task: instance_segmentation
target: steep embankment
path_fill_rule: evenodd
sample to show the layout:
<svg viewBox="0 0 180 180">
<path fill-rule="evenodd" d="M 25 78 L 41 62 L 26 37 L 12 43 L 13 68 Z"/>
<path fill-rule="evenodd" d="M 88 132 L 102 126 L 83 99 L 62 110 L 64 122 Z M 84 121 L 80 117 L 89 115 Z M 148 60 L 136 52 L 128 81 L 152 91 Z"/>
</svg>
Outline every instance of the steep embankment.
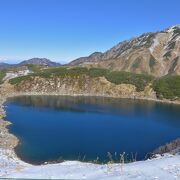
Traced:
<svg viewBox="0 0 180 180">
<path fill-rule="evenodd" d="M 83 68 L 56 68 L 54 69 L 50 69 L 44 70 L 39 73 L 28 76 L 21 77 L 10 80 L 10 83 L 14 85 L 16 91 L 18 92 L 35 94 L 39 93 L 40 94 L 47 94 L 70 95 L 80 95 L 101 96 L 121 97 L 132 98 L 155 98 L 155 94 L 153 90 L 150 86 L 152 82 L 153 77 L 145 75 L 140 75 L 124 72 L 113 72 L 103 69 L 99 69 L 95 68 L 91 69 Z"/>
<path fill-rule="evenodd" d="M 62 78 L 58 77 L 53 77 L 48 79 L 40 77 L 31 77 L 30 79 L 21 81 L 18 85 L 15 85 L 15 89 L 19 92 L 27 92 L 36 93 L 49 94 L 70 95 L 80 95 L 101 96 L 111 96 L 115 97 L 142 98 L 146 97 L 149 98 L 153 98 L 154 96 L 152 89 L 148 87 L 146 87 L 144 91 L 137 92 L 135 86 L 131 84 L 121 84 L 117 85 L 108 81 L 107 80 L 107 79 L 103 77 L 91 78 L 87 76 L 81 76 L 77 77 L 66 77 Z"/>
</svg>

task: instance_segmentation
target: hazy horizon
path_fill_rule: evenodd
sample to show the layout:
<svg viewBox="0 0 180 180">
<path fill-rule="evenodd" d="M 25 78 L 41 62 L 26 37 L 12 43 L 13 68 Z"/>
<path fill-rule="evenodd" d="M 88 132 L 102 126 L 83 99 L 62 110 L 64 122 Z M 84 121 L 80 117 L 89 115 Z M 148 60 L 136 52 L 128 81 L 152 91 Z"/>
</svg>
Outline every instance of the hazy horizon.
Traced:
<svg viewBox="0 0 180 180">
<path fill-rule="evenodd" d="M 172 0 L 165 4 L 163 0 L 153 0 L 149 1 L 139 0 L 136 1 L 132 0 L 121 1 L 115 0 L 109 0 L 105 1 L 101 0 L 47 0 L 12 0 L 2 0 L 0 8 L 0 22 L 1 26 L 0 33 L 0 62 L 11 63 L 15 63 L 36 57 L 41 58 L 46 58 L 64 64 L 80 57 L 87 56 L 94 52 L 103 52 L 120 42 L 142 34 L 146 32 L 153 32 L 161 30 L 180 23 L 179 21 L 180 17 L 179 9 L 180 5 L 180 1 L 176 0 Z"/>
</svg>

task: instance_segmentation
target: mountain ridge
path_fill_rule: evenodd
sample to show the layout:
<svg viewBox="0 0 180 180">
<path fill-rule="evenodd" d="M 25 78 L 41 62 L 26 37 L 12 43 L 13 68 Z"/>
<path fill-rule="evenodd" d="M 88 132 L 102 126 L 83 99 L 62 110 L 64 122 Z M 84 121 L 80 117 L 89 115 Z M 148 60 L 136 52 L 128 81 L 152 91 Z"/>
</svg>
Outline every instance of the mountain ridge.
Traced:
<svg viewBox="0 0 180 180">
<path fill-rule="evenodd" d="M 32 59 L 25 60 L 19 63 L 15 64 L 10 64 L 2 62 L 0 62 L 0 69 L 5 68 L 16 67 L 28 65 L 38 65 L 50 67 L 54 67 L 61 66 L 61 64 L 56 62 L 54 62 L 46 58 L 30 58 Z"/>
<path fill-rule="evenodd" d="M 94 54 L 94 53 L 87 57 L 82 57 L 75 60 L 69 63 L 69 65 L 78 66 L 82 66 L 99 67 L 113 69 L 111 70 L 125 71 L 137 73 L 145 73 L 150 74 L 154 76 L 160 77 L 168 74 L 172 74 L 179 75 L 180 73 L 180 25 L 176 25 L 165 29 L 161 31 L 155 32 L 144 33 L 141 35 L 121 42 L 111 48 L 103 53 Z"/>
<path fill-rule="evenodd" d="M 35 65 L 39 65 L 53 67 L 62 65 L 60 63 L 54 62 L 46 58 L 31 58 L 33 59 L 26 60 L 19 63 L 19 65 L 27 65 L 31 64 Z"/>
</svg>

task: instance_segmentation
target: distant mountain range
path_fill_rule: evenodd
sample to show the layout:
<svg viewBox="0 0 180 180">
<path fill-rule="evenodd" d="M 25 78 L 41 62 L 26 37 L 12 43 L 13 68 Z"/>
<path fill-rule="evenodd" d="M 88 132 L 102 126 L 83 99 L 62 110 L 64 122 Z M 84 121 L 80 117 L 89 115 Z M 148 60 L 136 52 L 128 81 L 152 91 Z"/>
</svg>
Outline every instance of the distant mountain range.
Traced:
<svg viewBox="0 0 180 180">
<path fill-rule="evenodd" d="M 33 59 L 26 60 L 21 62 L 17 64 L 10 64 L 4 63 L 0 63 L 0 68 L 6 68 L 15 67 L 27 65 L 33 64 L 34 65 L 39 65 L 43 66 L 52 67 L 61 66 L 61 64 L 56 62 L 54 62 L 48 59 L 44 58 L 31 58 Z"/>
<path fill-rule="evenodd" d="M 73 61 L 68 65 L 77 66 L 97 67 L 108 68 L 113 70 L 124 71 L 128 71 L 136 73 L 145 73 L 153 75 L 157 77 L 163 76 L 167 74 L 176 74 L 180 75 L 180 25 L 176 25 L 162 31 L 153 33 L 145 33 L 138 37 L 125 41 L 121 42 L 109 50 L 104 53 L 96 52 L 91 55 L 87 57 L 82 57 Z"/>
</svg>

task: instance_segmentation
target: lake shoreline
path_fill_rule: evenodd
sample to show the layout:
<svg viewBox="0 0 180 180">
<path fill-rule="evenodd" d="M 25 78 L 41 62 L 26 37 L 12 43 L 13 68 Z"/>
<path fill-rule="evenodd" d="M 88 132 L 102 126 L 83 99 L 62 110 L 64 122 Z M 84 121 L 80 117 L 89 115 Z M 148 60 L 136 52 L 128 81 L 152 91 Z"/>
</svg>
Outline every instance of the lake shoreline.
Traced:
<svg viewBox="0 0 180 180">
<path fill-rule="evenodd" d="M 0 112 L 3 112 L 3 118 L 0 118 L 0 123 L 3 125 L 0 125 L 4 128 L 3 132 L 7 132 L 6 133 L 7 138 L 9 136 L 11 137 L 9 141 L 10 141 L 9 147 L 6 148 L 13 149 L 14 153 L 16 148 L 20 142 L 20 140 L 14 135 L 9 132 L 9 130 L 8 126 L 12 124 L 7 120 L 5 119 L 6 115 L 3 104 L 7 101 L 8 98 L 10 98 L 22 96 L 62 96 L 79 97 L 102 97 L 106 98 L 123 99 L 127 99 L 149 101 L 161 103 L 166 104 L 171 104 L 180 105 L 180 102 L 176 102 L 160 100 L 156 99 L 146 98 L 129 98 L 125 97 L 121 98 L 122 97 L 106 96 L 102 96 L 98 95 L 94 96 L 86 94 L 67 94 L 60 95 L 55 93 L 20 93 L 13 93 L 15 94 L 8 95 L 4 97 L 0 100 Z M 1 126 L 0 128 L 1 130 Z"/>
<path fill-rule="evenodd" d="M 135 98 L 129 97 L 122 97 L 108 96 L 100 95 L 82 94 L 66 94 L 48 93 L 14 93 L 10 95 L 8 94 L 6 95 L 0 99 L 0 113 L 1 111 L 0 118 L 0 124 L 1 122 L 0 128 L 0 130 L 2 126 L 4 128 L 2 132 L 6 132 L 6 135 L 10 135 L 15 142 L 13 143 L 11 143 L 11 141 L 9 146 L 11 150 L 13 146 L 13 150 L 19 143 L 19 139 L 15 136 L 9 132 L 9 130 L 8 126 L 12 123 L 7 120 L 5 120 L 6 116 L 6 113 L 4 109 L 4 103 L 8 100 L 6 99 L 15 97 L 24 96 L 62 96 L 79 97 L 102 97 L 106 98 L 123 99 L 127 99 L 138 100 L 149 101 L 161 103 L 165 104 L 169 104 L 180 105 L 180 101 L 178 101 L 162 100 L 151 98 L 145 98 L 133 97 Z"/>
<path fill-rule="evenodd" d="M 0 142 L 4 142 L 3 144 L 1 143 L 0 145 L 1 145 L 0 147 L 7 149 L 14 150 L 14 148 L 18 145 L 19 141 L 19 139 L 14 135 L 9 132 L 9 128 L 8 128 L 12 123 L 6 120 L 6 113 L 4 109 L 4 105 L 2 105 L 6 102 L 6 98 L 0 100 L 0 113 L 1 111 L 0 118 L 0 128 L 1 134 L 2 134 L 0 138 Z"/>
</svg>

